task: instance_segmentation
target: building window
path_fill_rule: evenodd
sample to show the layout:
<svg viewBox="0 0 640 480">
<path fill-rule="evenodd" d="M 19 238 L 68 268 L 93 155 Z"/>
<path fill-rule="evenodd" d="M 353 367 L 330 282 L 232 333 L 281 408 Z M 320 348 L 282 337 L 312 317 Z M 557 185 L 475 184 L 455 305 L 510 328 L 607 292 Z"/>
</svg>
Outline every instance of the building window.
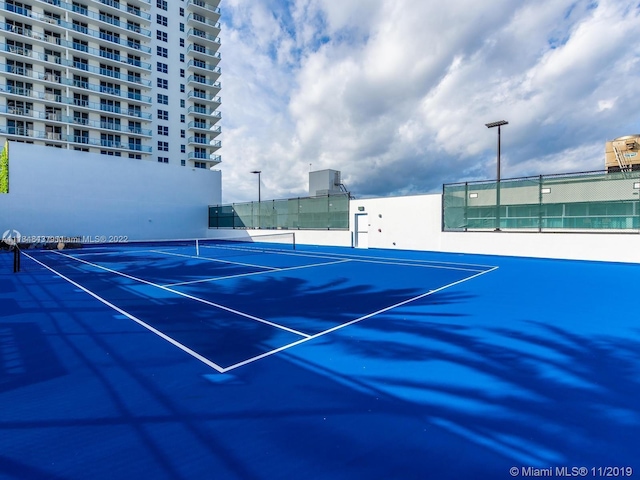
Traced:
<svg viewBox="0 0 640 480">
<path fill-rule="evenodd" d="M 160 151 L 169 151 L 169 142 L 159 141 L 157 143 L 157 150 Z"/>
<path fill-rule="evenodd" d="M 186 162 L 183 158 L 181 161 L 181 166 L 186 166 Z"/>
<path fill-rule="evenodd" d="M 157 78 L 157 87 L 159 88 L 168 89 L 168 80 L 166 79 Z"/>
<path fill-rule="evenodd" d="M 168 157 L 158 157 L 157 159 L 159 163 L 169 163 L 169 161 Z"/>
<path fill-rule="evenodd" d="M 180 16 L 184 17 L 184 8 L 180 7 L 179 12 Z"/>
<path fill-rule="evenodd" d="M 183 108 L 185 107 L 185 101 L 184 99 L 180 99 L 180 107 Z"/>
<path fill-rule="evenodd" d="M 158 135 L 162 135 L 167 136 L 169 135 L 169 127 L 167 126 L 159 126 L 158 125 L 157 130 Z"/>
<path fill-rule="evenodd" d="M 78 2 L 74 1 L 72 5 L 72 11 L 75 12 L 85 15 L 89 14 L 88 13 L 88 8 L 84 5 Z"/>
<path fill-rule="evenodd" d="M 184 69 L 180 69 L 180 77 L 184 78 L 185 76 L 185 71 Z"/>
<path fill-rule="evenodd" d="M 169 112 L 165 110 L 158 109 L 157 112 L 157 118 L 161 120 L 168 120 Z"/>
<path fill-rule="evenodd" d="M 180 47 L 184 47 L 185 45 L 185 40 L 182 38 L 181 37 L 179 41 Z"/>
<path fill-rule="evenodd" d="M 180 148 L 181 153 L 185 153 L 186 151 L 186 147 L 185 145 L 181 145 Z"/>
<path fill-rule="evenodd" d="M 185 31 L 185 27 L 184 23 L 180 23 L 180 26 L 179 27 L 181 32 L 184 32 Z"/>
<path fill-rule="evenodd" d="M 162 31 L 158 30 L 156 34 L 157 41 L 158 40 L 166 42 L 168 41 L 168 37 L 167 32 Z"/>
<path fill-rule="evenodd" d="M 185 86 L 184 84 L 180 84 L 180 92 L 183 93 L 185 92 Z"/>
<path fill-rule="evenodd" d="M 207 166 L 205 162 L 201 162 L 196 161 L 194 164 L 195 168 L 207 169 Z"/>
<path fill-rule="evenodd" d="M 157 103 L 165 105 L 168 105 L 168 96 L 166 95 L 161 94 L 157 94 Z"/>
<path fill-rule="evenodd" d="M 166 11 L 168 10 L 167 5 L 167 1 L 165 0 L 157 0 L 157 8 L 159 8 Z"/>
<path fill-rule="evenodd" d="M 157 71 L 161 73 L 168 73 L 168 66 L 166 63 L 158 62 L 157 63 Z"/>
<path fill-rule="evenodd" d="M 180 116 L 180 121 L 181 123 L 185 123 L 185 116 L 186 115 L 182 114 Z"/>
<path fill-rule="evenodd" d="M 158 46 L 157 49 L 157 56 L 163 57 L 166 58 L 168 57 L 168 50 L 169 49 Z"/>
<path fill-rule="evenodd" d="M 186 136 L 186 131 L 184 130 L 180 130 L 180 134 L 181 138 L 185 138 Z"/>
<path fill-rule="evenodd" d="M 180 53 L 179 56 L 180 62 L 184 62 L 185 61 L 185 57 L 184 54 Z"/>
<path fill-rule="evenodd" d="M 168 24 L 168 18 L 165 16 L 158 14 L 157 13 L 156 18 L 157 24 L 159 24 L 163 26 L 167 26 Z"/>
</svg>

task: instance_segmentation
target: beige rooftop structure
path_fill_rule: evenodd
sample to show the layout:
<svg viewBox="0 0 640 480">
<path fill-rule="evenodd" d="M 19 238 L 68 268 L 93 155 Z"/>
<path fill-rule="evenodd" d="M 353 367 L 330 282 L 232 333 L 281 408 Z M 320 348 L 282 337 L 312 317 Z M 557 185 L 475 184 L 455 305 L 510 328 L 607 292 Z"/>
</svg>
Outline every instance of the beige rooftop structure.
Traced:
<svg viewBox="0 0 640 480">
<path fill-rule="evenodd" d="M 605 153 L 605 167 L 608 172 L 633 171 L 640 170 L 640 156 L 638 153 L 640 149 L 640 134 L 632 135 L 619 137 L 611 141 L 606 142 Z"/>
</svg>

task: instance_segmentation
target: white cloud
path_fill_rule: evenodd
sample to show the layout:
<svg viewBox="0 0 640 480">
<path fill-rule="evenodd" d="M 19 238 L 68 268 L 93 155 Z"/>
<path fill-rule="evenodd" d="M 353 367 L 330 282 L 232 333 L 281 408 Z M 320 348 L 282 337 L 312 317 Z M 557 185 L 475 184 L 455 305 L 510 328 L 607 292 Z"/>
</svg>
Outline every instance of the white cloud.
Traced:
<svg viewBox="0 0 640 480">
<path fill-rule="evenodd" d="M 270 0 L 229 0 L 223 3 L 223 92 L 223 164 L 223 201 L 250 201 L 257 196 L 253 169 L 263 170 L 263 198 L 282 198 L 306 194 L 309 163 L 313 169 L 331 168 L 343 171 L 344 182 L 359 196 L 438 191 L 443 182 L 495 177 L 495 131 L 487 131 L 485 123 L 506 118 L 510 123 L 503 131 L 504 177 L 558 172 L 557 168 L 603 168 L 602 152 L 605 140 L 638 131 L 639 114 L 628 106 L 639 96 L 640 43 L 628 41 L 640 25 L 638 6 L 629 0 L 603 0 L 596 4 L 586 0 L 497 0 L 488 4 L 467 0 L 449 0 L 445 6 L 433 0 Z M 583 152 L 578 160 L 572 152 Z"/>
</svg>

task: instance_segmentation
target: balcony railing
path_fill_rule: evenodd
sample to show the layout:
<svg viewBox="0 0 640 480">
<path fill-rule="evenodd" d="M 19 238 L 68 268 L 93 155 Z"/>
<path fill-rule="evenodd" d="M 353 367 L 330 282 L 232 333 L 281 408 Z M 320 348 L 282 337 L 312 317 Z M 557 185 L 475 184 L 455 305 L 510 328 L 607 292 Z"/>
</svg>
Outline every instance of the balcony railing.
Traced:
<svg viewBox="0 0 640 480">
<path fill-rule="evenodd" d="M 192 44 L 187 47 L 187 53 L 193 53 L 202 54 L 214 57 L 221 60 L 221 53 L 215 50 L 201 46 L 197 46 Z"/>
<path fill-rule="evenodd" d="M 219 15 L 221 12 L 220 8 L 209 5 L 203 0 L 188 0 L 187 5 L 187 7 L 194 6 L 196 6 L 207 10 L 213 13 L 215 13 Z"/>
<path fill-rule="evenodd" d="M 135 66 L 147 70 L 151 71 L 151 64 L 146 62 L 142 62 L 136 59 L 130 58 L 128 56 L 106 50 L 92 48 L 78 42 L 64 40 L 60 42 L 62 46 L 93 55 L 131 66 Z"/>
<path fill-rule="evenodd" d="M 195 37 L 201 40 L 205 40 L 211 42 L 215 44 L 219 44 L 221 43 L 220 38 L 195 29 L 189 29 L 186 36 L 190 36 Z"/>
</svg>

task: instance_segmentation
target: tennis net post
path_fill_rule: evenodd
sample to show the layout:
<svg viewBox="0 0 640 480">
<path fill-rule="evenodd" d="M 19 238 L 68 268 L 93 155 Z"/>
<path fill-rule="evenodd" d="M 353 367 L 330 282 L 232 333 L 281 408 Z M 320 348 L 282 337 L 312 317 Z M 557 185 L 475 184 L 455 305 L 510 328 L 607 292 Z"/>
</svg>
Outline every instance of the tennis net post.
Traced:
<svg viewBox="0 0 640 480">
<path fill-rule="evenodd" d="M 13 246 L 13 272 L 17 274 L 20 270 L 20 266 L 21 254 L 20 249 L 17 242 L 15 242 Z"/>
</svg>

